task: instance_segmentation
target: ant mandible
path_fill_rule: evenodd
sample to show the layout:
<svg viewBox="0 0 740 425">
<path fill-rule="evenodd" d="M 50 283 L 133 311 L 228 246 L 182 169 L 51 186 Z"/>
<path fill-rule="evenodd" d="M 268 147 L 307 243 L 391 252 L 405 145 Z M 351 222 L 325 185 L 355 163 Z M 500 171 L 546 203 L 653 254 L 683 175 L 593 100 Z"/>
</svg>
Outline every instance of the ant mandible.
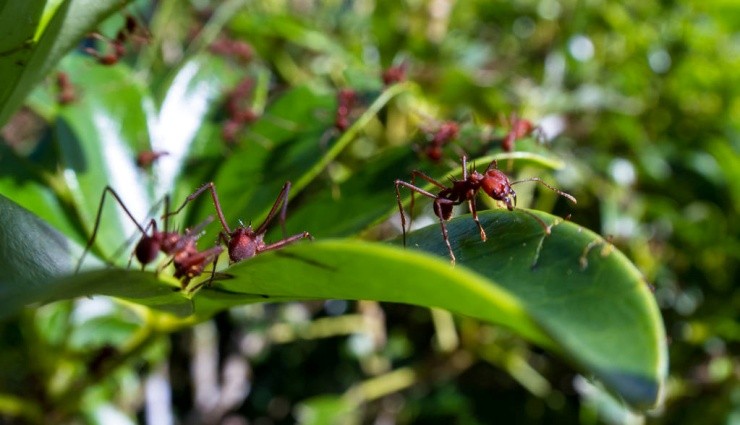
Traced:
<svg viewBox="0 0 740 425">
<path fill-rule="evenodd" d="M 134 250 L 132 256 L 136 257 L 143 269 L 146 265 L 154 261 L 160 252 L 172 257 L 175 269 L 175 277 L 183 279 L 183 288 L 194 277 L 201 274 L 207 264 L 214 263 L 214 273 L 215 271 L 215 261 L 219 254 L 223 251 L 223 247 L 217 246 L 201 252 L 197 250 L 195 243 L 197 235 L 210 220 L 206 221 L 192 230 L 186 230 L 184 235 L 174 232 L 167 231 L 168 223 L 169 198 L 165 197 L 164 231 L 159 231 L 155 219 L 150 220 L 146 227 L 142 227 L 113 188 L 106 186 L 103 191 L 91 237 L 85 247 L 76 267 L 75 272 L 79 271 L 86 256 L 95 241 L 100 224 L 106 195 L 111 194 L 125 213 L 136 226 L 142 235 Z"/>
<path fill-rule="evenodd" d="M 504 202 L 508 210 L 512 211 L 516 205 L 516 194 L 512 186 L 520 183 L 532 181 L 539 183 L 574 203 L 578 202 L 574 197 L 547 184 L 539 178 L 534 177 L 511 182 L 507 176 L 497 168 L 497 160 L 492 161 L 483 173 L 479 173 L 472 167 L 468 170 L 466 156 L 462 156 L 462 180 L 453 179 L 451 188 L 418 170 L 412 170 L 412 183 L 399 180 L 395 180 L 395 191 L 401 219 L 404 247 L 406 243 L 406 220 L 403 209 L 400 193 L 400 187 L 406 187 L 412 191 L 410 210 L 413 215 L 414 191 L 433 200 L 433 209 L 440 222 L 443 238 L 450 254 L 451 264 L 455 264 L 456 259 L 449 241 L 446 223 L 452 216 L 453 207 L 467 201 L 470 212 L 479 230 L 481 239 L 485 242 L 487 238 L 486 234 L 478 218 L 475 199 L 480 190 L 493 199 Z M 415 177 L 419 177 L 441 189 L 438 193 L 434 194 L 415 185 Z M 543 228 L 546 234 L 550 233 L 549 228 L 543 220 L 530 212 L 522 210 L 536 220 Z M 411 214 L 409 221 L 413 218 Z"/>
<path fill-rule="evenodd" d="M 218 218 L 223 228 L 219 235 L 219 241 L 226 245 L 231 263 L 235 263 L 253 257 L 259 253 L 282 248 L 301 239 L 312 239 L 311 235 L 306 231 L 288 237 L 285 230 L 285 220 L 287 212 L 288 197 L 291 183 L 286 181 L 266 218 L 255 231 L 250 224 L 246 227 L 241 224 L 232 231 L 227 223 L 213 181 L 205 184 L 188 196 L 181 206 L 169 215 L 177 214 L 189 203 L 193 201 L 207 190 L 210 192 Z M 264 241 L 264 236 L 269 225 L 277 214 L 280 207 L 280 222 L 283 229 L 283 239 L 279 241 L 269 244 Z"/>
</svg>

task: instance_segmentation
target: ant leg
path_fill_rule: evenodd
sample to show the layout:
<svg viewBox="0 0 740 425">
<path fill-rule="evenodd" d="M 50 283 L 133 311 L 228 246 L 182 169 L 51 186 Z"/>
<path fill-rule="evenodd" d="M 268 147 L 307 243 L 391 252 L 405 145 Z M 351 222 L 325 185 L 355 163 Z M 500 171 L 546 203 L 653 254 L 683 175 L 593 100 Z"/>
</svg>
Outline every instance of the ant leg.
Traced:
<svg viewBox="0 0 740 425">
<path fill-rule="evenodd" d="M 186 228 L 184 235 L 177 240 L 172 251 L 176 253 L 181 251 L 185 249 L 188 244 L 200 238 L 200 234 L 206 226 L 214 220 L 212 216 L 209 216 L 199 224 L 192 228 Z"/>
<path fill-rule="evenodd" d="M 232 233 L 227 223 L 221 207 L 215 187 L 214 182 L 210 182 L 203 185 L 187 197 L 181 206 L 173 212 L 167 213 L 165 217 L 178 214 L 186 205 L 194 200 L 207 190 L 210 190 L 215 209 L 220 222 L 223 228 L 228 233 Z"/>
<path fill-rule="evenodd" d="M 106 186 L 103 191 L 97 213 L 93 230 L 90 239 L 86 245 L 75 269 L 75 273 L 79 272 L 83 261 L 85 257 L 93 245 L 99 229 L 100 221 L 101 221 L 103 208 L 107 193 L 110 193 L 115 199 L 126 214 L 143 234 L 146 235 L 146 232 L 125 205 L 120 197 L 114 189 L 109 186 Z"/>
<path fill-rule="evenodd" d="M 476 204 L 474 199 L 468 199 L 468 205 L 470 210 L 473 218 L 479 230 L 482 241 L 484 242 L 488 239 L 485 231 L 482 226 L 478 218 Z"/>
<path fill-rule="evenodd" d="M 411 185 L 412 185 L 418 188 L 415 181 L 416 177 L 419 177 L 443 190 L 448 188 L 445 185 L 422 172 L 418 170 L 413 170 L 411 173 Z M 415 200 L 414 192 L 412 191 L 411 195 L 411 199 L 409 207 L 409 223 L 413 222 L 413 214 L 414 210 Z M 433 197 L 436 198 L 436 196 Z"/>
<path fill-rule="evenodd" d="M 414 184 L 413 180 L 414 182 L 415 177 L 419 177 L 441 189 L 448 189 L 445 185 L 424 173 L 418 170 L 414 170 L 411 172 L 412 184 Z"/>
<path fill-rule="evenodd" d="M 441 227 L 444 241 L 448 249 L 451 260 L 451 264 L 454 266 L 456 262 L 456 258 L 453 251 L 450 243 L 447 229 L 445 224 L 445 220 L 441 217 L 439 217 Z M 443 203 L 441 198 L 438 198 L 434 201 L 438 210 L 441 210 L 441 204 Z"/>
<path fill-rule="evenodd" d="M 406 246 L 406 221 L 401 200 L 399 187 L 403 186 L 411 190 L 412 196 L 412 202 L 414 192 L 417 192 L 423 195 L 436 200 L 439 197 L 412 184 L 399 180 L 394 181 L 395 186 L 396 196 L 402 223 L 403 241 L 404 246 Z M 412 214 L 409 219 L 409 231 L 412 218 Z M 428 177 L 422 173 L 418 172 L 423 176 Z M 410 207 L 413 208 L 413 201 Z M 414 175 L 412 172 L 412 177 Z M 411 209 L 411 214 L 413 211 Z"/>
<path fill-rule="evenodd" d="M 287 234 L 285 226 L 285 219 L 287 212 L 287 207 L 289 192 L 291 185 L 289 181 L 285 183 L 277 197 L 267 216 L 261 225 L 255 230 L 255 234 L 259 234 L 264 233 L 266 229 L 277 213 L 278 207 L 282 204 L 280 216 L 281 227 L 282 227 L 284 238 Z"/>
<path fill-rule="evenodd" d="M 510 183 L 512 185 L 519 184 L 519 183 L 532 181 L 537 182 L 543 185 L 554 192 L 566 198 L 572 202 L 572 203 L 577 204 L 576 198 L 571 195 L 545 183 L 543 180 L 537 177 L 532 177 L 526 179 L 520 180 Z"/>
<path fill-rule="evenodd" d="M 177 272 L 183 272 L 184 274 L 181 288 L 186 289 L 191 279 L 202 274 L 207 264 L 215 262 L 218 257 L 224 250 L 224 248 L 220 246 L 213 246 L 215 247 L 199 252 L 195 252 L 194 254 L 190 255 L 177 265 L 175 276 L 177 276 Z M 191 293 L 205 284 L 201 283 L 190 289 Z M 213 277 L 214 271 L 211 277 L 208 281 L 209 285 Z"/>
<path fill-rule="evenodd" d="M 304 232 L 286 238 L 282 240 L 276 242 L 265 246 L 259 249 L 257 249 L 257 253 L 259 253 L 272 250 L 279 249 L 302 239 L 314 239 L 308 232 Z"/>
<path fill-rule="evenodd" d="M 229 251 L 229 255 L 231 253 L 229 249 L 230 235 L 224 231 L 221 231 L 218 236 L 217 243 L 217 244 L 221 244 L 226 246 Z M 230 263 L 233 263 L 232 259 L 230 255 Z"/>
<path fill-rule="evenodd" d="M 99 64 L 106 65 L 113 65 L 118 62 L 119 58 L 115 52 L 104 54 L 102 54 L 96 50 L 92 48 L 86 48 L 85 51 L 87 53 L 91 56 L 96 59 Z"/>
<path fill-rule="evenodd" d="M 401 200 L 400 195 L 399 187 L 400 181 L 396 179 L 395 186 L 395 190 L 397 201 L 398 206 L 401 219 L 403 244 L 404 248 L 406 245 L 406 223 L 405 214 L 404 214 Z M 413 196 L 413 190 L 412 192 L 412 198 Z"/>
</svg>

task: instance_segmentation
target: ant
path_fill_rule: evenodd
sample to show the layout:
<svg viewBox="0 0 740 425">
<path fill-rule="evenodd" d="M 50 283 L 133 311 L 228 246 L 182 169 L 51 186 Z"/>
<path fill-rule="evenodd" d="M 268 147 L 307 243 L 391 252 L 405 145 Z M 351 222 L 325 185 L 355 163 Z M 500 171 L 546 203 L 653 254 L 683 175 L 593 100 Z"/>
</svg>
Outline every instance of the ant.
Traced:
<svg viewBox="0 0 740 425">
<path fill-rule="evenodd" d="M 406 220 L 403 210 L 400 193 L 400 187 L 406 187 L 412 191 L 410 210 L 413 215 L 414 191 L 433 200 L 433 209 L 440 222 L 443 238 L 447 246 L 452 264 L 455 264 L 456 259 L 450 244 L 445 222 L 451 219 L 453 207 L 467 201 L 470 212 L 479 230 L 481 239 L 485 242 L 487 238 L 486 234 L 478 218 L 475 200 L 477 194 L 482 189 L 486 195 L 497 201 L 503 201 L 510 212 L 516 207 L 516 194 L 511 186 L 528 181 L 535 181 L 573 202 L 577 202 L 574 197 L 547 184 L 539 178 L 535 177 L 512 182 L 503 172 L 498 169 L 496 160 L 492 161 L 482 175 L 472 167 L 468 170 L 466 156 L 462 156 L 462 180 L 453 179 L 451 188 L 418 170 L 413 170 L 411 183 L 400 180 L 395 180 L 395 191 L 401 219 L 404 247 L 406 243 Z M 441 189 L 436 195 L 415 185 L 415 177 L 419 177 Z M 526 210 L 521 210 L 536 219 L 543 228 L 546 234 L 550 234 L 550 229 L 543 220 Z"/>
<path fill-rule="evenodd" d="M 453 140 L 457 138 L 459 131 L 459 125 L 453 121 L 448 121 L 442 123 L 433 135 L 432 139 L 424 149 L 424 154 L 433 162 L 437 163 L 442 159 L 443 151 L 443 147 Z"/>
<path fill-rule="evenodd" d="M 530 135 L 535 135 L 539 141 L 540 140 L 545 137 L 541 127 L 535 125 L 529 120 L 517 117 L 516 115 L 512 115 L 509 119 L 510 129 L 501 142 L 502 148 L 505 152 L 512 152 L 514 149 L 514 143 L 517 141 Z"/>
<path fill-rule="evenodd" d="M 85 52 L 96 58 L 99 64 L 110 66 L 116 64 L 119 60 L 125 56 L 127 52 L 126 43 L 129 39 L 141 33 L 138 38 L 144 40 L 148 40 L 149 36 L 145 30 L 131 14 L 126 14 L 124 26 L 118 31 L 114 39 L 107 39 L 103 36 L 99 34 L 92 34 L 92 37 L 109 42 L 111 49 L 110 53 L 102 54 L 93 48 L 86 48 Z"/>
<path fill-rule="evenodd" d="M 201 274 L 207 264 L 214 263 L 214 274 L 216 258 L 224 250 L 219 245 L 202 252 L 198 251 L 195 243 L 200 232 L 211 220 L 206 221 L 193 229 L 187 229 L 183 235 L 176 232 L 167 232 L 168 222 L 169 198 L 165 197 L 164 231 L 159 231 L 155 220 L 151 219 L 146 227 L 142 227 L 125 205 L 116 191 L 108 185 L 103 191 L 91 237 L 85 247 L 74 272 L 79 272 L 84 259 L 95 241 L 101 220 L 104 203 L 107 194 L 111 194 L 125 213 L 135 224 L 142 235 L 131 256 L 136 257 L 143 269 L 148 264 L 154 261 L 161 251 L 172 258 L 175 269 L 175 277 L 183 280 L 183 289 L 189 283 L 190 279 Z"/>
<path fill-rule="evenodd" d="M 71 103 L 76 100 L 76 96 L 74 87 L 68 74 L 64 72 L 58 72 L 56 76 L 56 84 L 59 91 L 57 99 L 60 105 L 66 105 Z"/>
<path fill-rule="evenodd" d="M 190 195 L 186 199 L 180 207 L 169 215 L 177 214 L 189 203 L 193 201 L 206 191 L 210 191 L 216 212 L 223 229 L 219 234 L 219 241 L 227 246 L 231 264 L 253 257 L 259 253 L 282 248 L 301 239 L 313 239 L 311 235 L 306 231 L 288 237 L 285 228 L 285 221 L 287 210 L 288 198 L 291 182 L 286 182 L 283 186 L 265 220 L 254 230 L 250 224 L 245 227 L 242 223 L 232 231 L 227 223 L 213 181 L 203 185 Z M 264 241 L 264 236 L 270 223 L 276 216 L 281 205 L 280 212 L 280 221 L 283 232 L 283 239 L 273 243 L 269 244 Z"/>
<path fill-rule="evenodd" d="M 208 284 L 214 280 L 218 256 L 223 252 L 223 248 L 219 245 L 208 249 L 204 251 L 198 251 L 196 244 L 197 237 L 192 236 L 199 234 L 204 226 L 212 221 L 211 217 L 192 230 L 187 229 L 185 235 L 182 239 L 183 244 L 172 255 L 172 260 L 175 270 L 174 277 L 178 279 L 182 279 L 182 289 L 187 288 L 191 279 L 200 275 L 203 273 L 206 265 L 213 263 L 213 269 Z M 193 291 L 198 288 L 192 288 Z"/>
<path fill-rule="evenodd" d="M 147 169 L 152 166 L 153 163 L 163 156 L 169 155 L 169 152 L 165 151 L 157 151 L 145 150 L 138 153 L 136 157 L 136 163 L 139 168 L 143 169 Z"/>
</svg>

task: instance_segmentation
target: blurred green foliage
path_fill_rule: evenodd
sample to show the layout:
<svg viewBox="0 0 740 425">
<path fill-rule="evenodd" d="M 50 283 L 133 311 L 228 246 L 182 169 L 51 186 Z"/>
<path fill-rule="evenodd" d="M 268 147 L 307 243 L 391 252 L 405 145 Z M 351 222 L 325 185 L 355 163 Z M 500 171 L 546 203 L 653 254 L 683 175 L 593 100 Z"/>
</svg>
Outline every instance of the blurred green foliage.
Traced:
<svg viewBox="0 0 740 425">
<path fill-rule="evenodd" d="M 423 146 L 429 137 L 417 128 L 447 120 L 462 122 L 460 148 L 479 154 L 488 153 L 478 130 L 490 128 L 499 138 L 512 112 L 543 126 L 549 150 L 567 165 L 553 175 L 559 186 L 579 198 L 575 209 L 543 193 L 533 203 L 605 235 L 634 262 L 653 287 L 668 333 L 671 364 L 662 407 L 641 417 L 554 357 L 528 344 L 509 331 L 438 311 L 369 302 L 326 301 L 241 307 L 167 337 L 156 331 L 172 329 L 169 322 L 151 326 L 151 312 L 101 299 L 60 302 L 29 311 L 0 327 L 4 363 L 26 365 L 0 374 L 0 407 L 8 419 L 107 422 L 113 414 L 158 423 L 171 415 L 186 423 L 217 423 L 244 417 L 256 423 L 365 423 L 375 421 L 406 423 L 733 423 L 740 420 L 740 293 L 738 282 L 740 183 L 740 44 L 740 7 L 731 1 L 679 2 L 521 0 L 510 2 L 234 1 L 219 2 L 163 0 L 154 5 L 139 0 L 126 9 L 147 25 L 151 37 L 115 65 L 132 69 L 138 80 L 104 93 L 77 92 L 84 102 L 129 95 L 163 108 L 173 81 L 184 74 L 182 62 L 224 35 L 249 43 L 254 52 L 247 61 L 210 54 L 204 60 L 225 78 L 208 84 L 193 76 L 191 87 L 206 89 L 214 100 L 244 74 L 256 79 L 251 108 L 260 113 L 274 106 L 274 89 L 308 85 L 328 92 L 349 86 L 361 92 L 365 104 L 382 89 L 378 75 L 390 66 L 406 64 L 408 78 L 419 84 L 412 107 L 399 98 L 373 123 L 295 199 L 296 215 L 287 223 L 291 232 L 310 228 L 311 208 L 330 207 L 334 193 L 371 190 L 347 176 L 387 175 L 364 167 L 379 152 Z M 55 118 L 73 113 L 55 105 L 56 90 L 50 78 L 31 95 L 27 109 L 6 125 L 3 136 L 38 173 L 21 172 L 18 164 L 2 155 L 2 187 L 26 188 L 36 182 L 49 191 L 18 190 L 15 199 L 81 243 L 89 217 L 65 218 L 74 204 L 87 203 L 92 215 L 99 199 L 76 199 L 53 172 L 59 152 L 49 153 L 50 138 L 63 139 L 69 130 Z M 208 161 L 192 162 L 172 196 L 179 200 L 208 176 L 233 180 L 243 167 L 257 167 L 273 146 L 303 146 L 296 139 L 320 140 L 334 119 L 332 99 L 327 99 L 324 113 L 305 112 L 309 125 L 297 129 L 279 119 L 263 119 L 239 133 L 236 146 L 223 142 L 224 111 L 183 116 L 200 123 L 190 151 L 195 158 L 218 158 L 249 149 L 251 160 L 225 161 L 219 172 Z M 285 147 L 268 175 L 261 169 L 261 182 L 246 181 L 226 197 L 243 201 L 228 216 L 259 217 L 290 172 L 291 160 L 304 154 Z M 379 238 L 386 230 L 358 218 L 326 233 L 344 237 L 365 229 L 366 238 Z M 83 68 L 73 75 L 76 85 L 105 78 L 89 57 L 80 65 L 61 64 Z M 434 165 L 419 153 L 418 164 L 403 164 L 443 175 L 449 164 Z M 123 21 L 118 13 L 99 28 L 111 37 Z M 21 120 L 29 110 L 43 119 L 36 129 Z M 194 208 L 190 222 L 208 214 L 205 199 Z M 171 405 L 146 399 L 141 394 L 171 396 Z M 541 168 L 522 167 L 521 176 L 540 175 Z M 529 140 L 516 149 L 537 151 L 541 147 Z M 459 152 L 449 145 L 445 153 L 454 159 Z M 312 195 L 327 203 L 310 205 Z M 392 188 L 385 201 L 393 209 Z M 44 406 L 56 406 L 50 418 Z M 151 86 L 151 99 L 141 85 Z"/>
</svg>

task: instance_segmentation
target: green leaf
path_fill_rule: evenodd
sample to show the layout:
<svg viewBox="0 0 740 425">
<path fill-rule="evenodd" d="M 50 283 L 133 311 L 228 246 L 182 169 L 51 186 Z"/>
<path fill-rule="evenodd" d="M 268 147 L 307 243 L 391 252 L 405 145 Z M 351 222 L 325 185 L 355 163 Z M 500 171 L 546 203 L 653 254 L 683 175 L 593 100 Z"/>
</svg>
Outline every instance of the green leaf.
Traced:
<svg viewBox="0 0 740 425">
<path fill-rule="evenodd" d="M 57 300 L 87 296 L 103 295 L 112 297 L 153 308 L 157 310 L 173 314 L 178 317 L 185 318 L 193 314 L 192 302 L 180 289 L 179 282 L 173 278 L 159 277 L 151 271 L 130 270 L 111 268 L 86 272 L 75 275 L 68 275 L 50 282 L 46 291 L 46 298 L 33 301 L 51 302 Z"/>
<path fill-rule="evenodd" d="M 67 235 L 73 235 L 78 231 L 70 220 L 62 204 L 49 184 L 47 170 L 42 169 L 38 164 L 18 155 L 10 148 L 4 145 L 0 145 L 0 168 L 4 172 L 0 176 L 0 193 L 22 207 L 37 213 L 40 218 L 45 220 L 57 229 Z M 43 147 L 48 148 L 48 144 L 44 143 Z"/>
<path fill-rule="evenodd" d="M 458 259 L 457 267 L 450 267 L 448 253 L 437 224 L 409 234 L 409 246 L 432 252 L 443 257 L 442 261 L 412 250 L 383 245 L 341 240 L 305 243 L 279 251 L 264 254 L 224 270 L 229 279 L 217 281 L 194 296 L 196 314 L 205 317 L 228 306 L 253 302 L 316 299 L 366 299 L 438 307 L 507 327 L 534 342 L 559 352 L 581 369 L 597 378 L 635 407 L 646 408 L 657 402 L 667 365 L 665 337 L 658 309 L 647 286 L 634 266 L 620 253 L 597 235 L 577 225 L 540 212 L 532 212 L 552 226 L 552 234 L 546 237 L 540 224 L 524 211 L 482 211 L 480 219 L 489 236 L 488 242 L 482 242 L 475 224 L 469 216 L 453 219 L 448 225 L 450 240 Z"/>
<path fill-rule="evenodd" d="M 179 289 L 179 282 L 171 278 L 159 277 L 150 272 L 112 268 L 72 274 L 82 251 L 80 246 L 70 240 L 33 214 L 1 195 L 0 196 L 0 249 L 0 297 L 0 318 L 7 318 L 20 311 L 24 306 L 34 303 L 44 303 L 83 296 L 103 295 L 114 297 L 184 317 L 193 314 L 192 302 Z M 100 263 L 91 258 L 88 267 L 100 267 Z"/>
<path fill-rule="evenodd" d="M 36 0 L 25 2 L 4 2 L 14 6 L 1 8 L 0 23 L 9 33 L 18 34 L 8 39 L 0 37 L 0 79 L 3 85 L 0 89 L 0 126 L 4 125 L 10 116 L 21 104 L 32 89 L 56 64 L 69 51 L 100 22 L 113 12 L 126 5 L 131 0 L 70 0 L 60 3 L 56 1 L 50 2 L 51 9 L 44 12 L 43 7 L 46 2 Z M 49 19 L 50 14 L 54 15 Z"/>
<path fill-rule="evenodd" d="M 28 302 L 36 300 L 37 295 L 45 291 L 45 285 L 50 279 L 70 273 L 73 268 L 79 252 L 78 246 L 33 214 L 0 194 L 0 268 L 0 313 L 5 314 L 18 310 Z"/>
<path fill-rule="evenodd" d="M 573 223 L 536 211 L 531 211 L 551 226 L 552 234 L 545 237 L 541 226 L 525 212 L 493 210 L 482 213 L 479 218 L 488 235 L 488 242 L 482 242 L 472 219 L 468 216 L 451 221 L 448 227 L 450 242 L 459 263 L 488 277 L 521 301 L 529 314 L 560 346 L 566 356 L 605 383 L 610 390 L 615 391 L 634 407 L 646 408 L 656 404 L 667 370 L 667 352 L 665 332 L 657 305 L 643 276 L 626 257 L 598 235 Z M 446 257 L 449 253 L 442 241 L 439 225 L 434 225 L 409 234 L 408 245 Z"/>
</svg>

